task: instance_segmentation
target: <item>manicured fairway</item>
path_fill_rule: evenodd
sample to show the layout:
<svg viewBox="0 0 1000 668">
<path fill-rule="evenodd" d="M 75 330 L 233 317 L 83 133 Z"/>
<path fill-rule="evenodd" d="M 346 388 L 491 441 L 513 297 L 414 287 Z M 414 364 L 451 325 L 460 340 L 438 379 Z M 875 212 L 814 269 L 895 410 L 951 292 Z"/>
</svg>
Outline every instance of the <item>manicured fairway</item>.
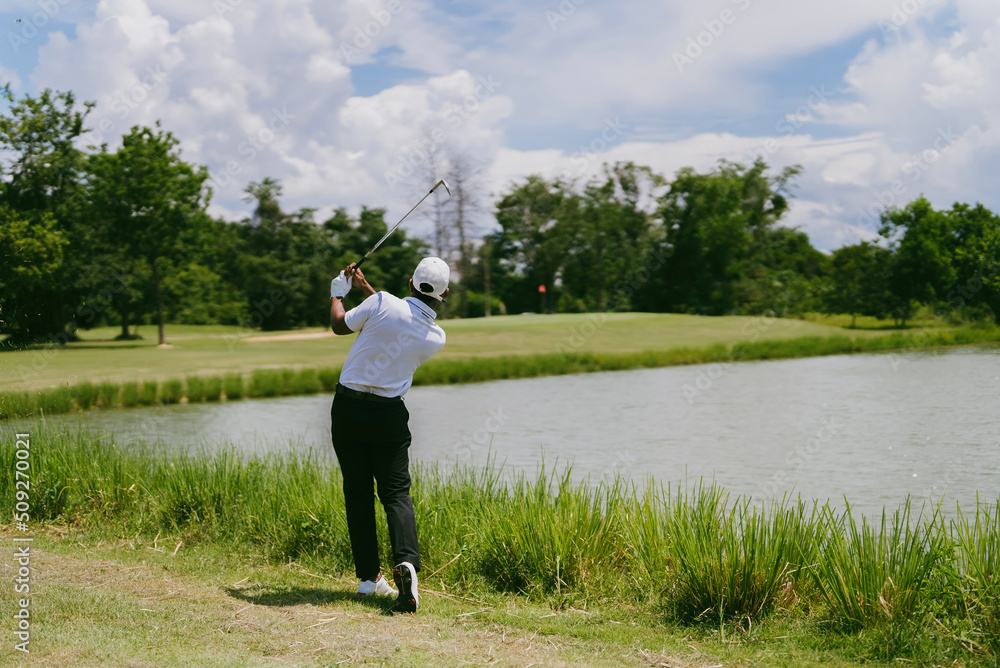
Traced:
<svg viewBox="0 0 1000 668">
<path fill-rule="evenodd" d="M 162 379 L 201 373 L 217 375 L 229 371 L 248 372 L 257 368 L 336 367 L 344 361 L 354 337 L 321 336 L 317 338 L 297 338 L 303 335 L 322 335 L 328 330 L 313 328 L 284 332 L 258 332 L 235 327 L 168 325 L 167 338 L 171 348 L 156 347 L 156 329 L 152 325 L 142 328 L 143 341 L 113 342 L 117 328 L 102 328 L 80 333 L 82 340 L 63 349 L 47 348 L 0 353 L 0 390 L 31 390 L 86 381 Z M 707 317 L 671 314 L 616 313 L 612 314 L 532 315 L 441 321 L 449 336 L 445 349 L 434 359 L 569 352 L 624 353 L 676 349 L 805 337 L 848 336 L 869 337 L 888 333 L 875 330 L 850 330 L 798 320 L 755 317 Z M 252 341 L 260 337 L 283 337 L 276 340 Z"/>
</svg>

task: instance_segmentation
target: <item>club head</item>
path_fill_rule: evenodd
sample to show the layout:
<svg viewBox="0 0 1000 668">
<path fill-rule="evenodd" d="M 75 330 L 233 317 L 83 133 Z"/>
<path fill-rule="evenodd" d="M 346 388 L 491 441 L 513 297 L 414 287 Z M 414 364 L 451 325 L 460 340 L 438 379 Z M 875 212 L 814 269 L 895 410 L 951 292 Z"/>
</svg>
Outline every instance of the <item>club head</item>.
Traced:
<svg viewBox="0 0 1000 668">
<path fill-rule="evenodd" d="M 449 196 L 451 196 L 451 192 L 449 187 L 445 181 L 444 180 L 440 180 L 434 187 L 432 191 L 443 185 L 445 188 Z"/>
</svg>

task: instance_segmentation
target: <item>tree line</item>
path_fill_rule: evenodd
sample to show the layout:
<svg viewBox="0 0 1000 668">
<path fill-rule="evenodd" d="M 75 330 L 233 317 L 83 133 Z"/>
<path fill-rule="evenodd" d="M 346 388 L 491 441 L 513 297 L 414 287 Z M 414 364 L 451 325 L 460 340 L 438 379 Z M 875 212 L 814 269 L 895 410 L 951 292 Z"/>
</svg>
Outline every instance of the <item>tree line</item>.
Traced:
<svg viewBox="0 0 1000 668">
<path fill-rule="evenodd" d="M 475 316 L 499 313 L 633 310 L 713 315 L 824 312 L 892 318 L 903 327 L 922 306 L 942 307 L 965 318 L 995 320 L 1000 310 L 1000 218 L 980 204 L 936 210 L 923 198 L 882 213 L 878 238 L 849 245 L 826 255 L 813 247 L 806 233 L 783 225 L 800 167 L 772 171 L 762 159 L 748 165 L 725 161 L 703 174 L 685 167 L 671 179 L 631 162 L 606 165 L 600 176 L 585 182 L 537 176 L 510 185 L 487 207 L 482 205 L 481 168 L 462 154 L 436 155 L 422 176 L 429 183 L 448 177 L 454 197 L 427 201 L 433 237 L 425 241 L 397 230 L 364 267 L 372 284 L 400 295 L 419 257 L 434 251 L 453 265 L 457 298 L 447 305 L 446 316 Z M 49 91 L 17 99 L 5 88 L 9 110 L 0 117 L 0 327 L 8 345 L 72 340 L 77 329 L 115 324 L 122 338 L 134 337 L 137 324 L 162 323 L 223 324 L 272 330 L 328 323 L 328 283 L 334 272 L 358 258 L 387 231 L 384 209 L 364 207 L 354 216 L 341 206 L 322 221 L 311 207 L 288 213 L 281 206 L 282 184 L 270 178 L 248 184 L 244 194 L 254 213 L 238 222 L 214 218 L 206 212 L 212 195 L 207 169 L 183 161 L 176 137 L 159 126 L 131 128 L 119 147 L 80 147 L 92 103 L 78 104 L 72 93 Z M 485 212 L 495 216 L 494 231 L 481 235 L 475 224 Z"/>
</svg>

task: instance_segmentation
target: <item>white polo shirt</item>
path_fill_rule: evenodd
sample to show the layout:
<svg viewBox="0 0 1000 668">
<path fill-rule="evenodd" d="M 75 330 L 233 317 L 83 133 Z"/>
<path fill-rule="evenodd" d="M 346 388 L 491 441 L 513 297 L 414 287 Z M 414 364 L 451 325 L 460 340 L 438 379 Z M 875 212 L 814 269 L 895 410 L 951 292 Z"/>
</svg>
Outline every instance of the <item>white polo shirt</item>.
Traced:
<svg viewBox="0 0 1000 668">
<path fill-rule="evenodd" d="M 377 292 L 346 313 L 345 324 L 353 331 L 359 333 L 342 368 L 339 382 L 347 388 L 386 397 L 401 396 L 410 388 L 415 370 L 443 347 L 446 341 L 445 331 L 435 323 L 437 314 L 432 308 L 412 296 L 400 299 L 386 292 Z"/>
</svg>

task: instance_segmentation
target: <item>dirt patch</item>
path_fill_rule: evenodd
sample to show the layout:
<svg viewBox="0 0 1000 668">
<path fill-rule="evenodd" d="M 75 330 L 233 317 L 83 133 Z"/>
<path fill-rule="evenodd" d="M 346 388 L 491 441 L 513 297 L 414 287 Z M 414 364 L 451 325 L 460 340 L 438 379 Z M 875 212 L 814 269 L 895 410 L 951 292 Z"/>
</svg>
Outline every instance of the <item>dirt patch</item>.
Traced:
<svg viewBox="0 0 1000 668">
<path fill-rule="evenodd" d="M 39 550 L 33 558 L 39 599 L 46 602 L 48 622 L 38 628 L 40 637 L 49 636 L 32 657 L 49 668 L 61 666 L 116 665 L 147 666 L 151 652 L 162 657 L 155 665 L 272 665 L 285 663 L 302 666 L 369 663 L 404 666 L 452 666 L 478 664 L 509 666 L 648 665 L 649 658 L 629 648 L 509 626 L 501 619 L 477 619 L 484 610 L 456 608 L 451 596 L 425 591 L 427 613 L 415 615 L 390 615 L 391 601 L 357 599 L 354 580 L 305 573 L 315 579 L 297 584 L 269 583 L 264 572 L 237 582 L 224 581 L 222 575 L 208 578 L 174 573 L 164 559 L 172 550 L 162 547 L 150 552 L 150 561 L 136 564 L 135 553 L 120 562 L 114 559 L 114 547 L 82 550 L 79 555 Z M 264 568 L 299 572 L 297 565 Z M 127 541 L 119 549 L 130 550 Z"/>
</svg>

